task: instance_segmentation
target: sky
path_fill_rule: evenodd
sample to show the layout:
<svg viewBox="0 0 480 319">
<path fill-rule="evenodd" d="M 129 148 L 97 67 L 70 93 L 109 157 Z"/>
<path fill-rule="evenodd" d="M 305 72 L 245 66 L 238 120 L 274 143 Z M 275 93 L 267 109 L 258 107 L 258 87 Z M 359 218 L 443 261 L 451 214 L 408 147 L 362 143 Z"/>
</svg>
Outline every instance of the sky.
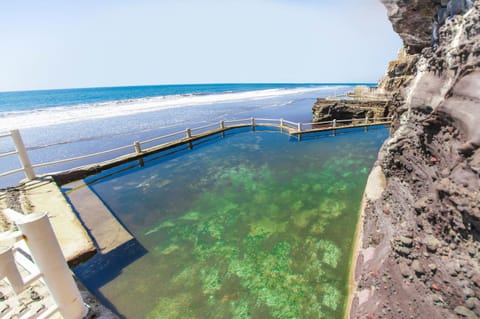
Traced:
<svg viewBox="0 0 480 319">
<path fill-rule="evenodd" d="M 93 0 L 72 1 L 58 0 L 16 0 L 12 1 L 0 1 L 0 91 L 87 87 L 196 83 L 298 83 L 377 82 L 384 74 L 388 61 L 393 60 L 402 44 L 397 34 L 393 31 L 380 0 Z"/>
</svg>

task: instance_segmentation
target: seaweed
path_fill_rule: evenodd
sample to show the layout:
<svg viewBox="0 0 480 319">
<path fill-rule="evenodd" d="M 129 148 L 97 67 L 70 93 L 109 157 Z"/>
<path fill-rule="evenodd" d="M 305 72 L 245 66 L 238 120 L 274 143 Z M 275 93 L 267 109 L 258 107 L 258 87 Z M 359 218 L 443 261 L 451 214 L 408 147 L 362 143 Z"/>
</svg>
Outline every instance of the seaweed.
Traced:
<svg viewBox="0 0 480 319">
<path fill-rule="evenodd" d="M 125 299 L 129 290 L 146 295 L 143 313 L 139 310 L 136 317 L 159 318 L 279 318 L 333 318 L 342 316 L 345 299 L 344 289 L 347 278 L 352 236 L 354 232 L 358 206 L 368 171 L 373 159 L 366 160 L 347 147 L 335 148 L 335 152 L 325 153 L 312 144 L 294 143 L 288 147 L 302 149 L 306 158 L 297 156 L 298 152 L 278 152 L 278 148 L 268 145 L 268 139 L 277 140 L 276 134 L 257 140 L 254 133 L 249 143 L 244 143 L 234 151 L 226 152 L 217 145 L 189 153 L 182 161 L 176 159 L 163 165 L 163 170 L 142 173 L 142 183 L 122 183 L 123 187 L 115 190 L 115 202 L 130 207 L 124 211 L 136 212 L 141 203 L 131 203 L 125 193 L 131 191 L 142 195 L 159 221 L 155 223 L 134 214 L 126 215 L 139 231 L 137 237 L 149 251 L 148 255 L 122 271 L 122 282 L 109 284 L 101 290 L 121 291 Z M 257 159 L 257 149 L 263 150 Z M 348 144 L 350 148 L 361 146 Z"/>
</svg>

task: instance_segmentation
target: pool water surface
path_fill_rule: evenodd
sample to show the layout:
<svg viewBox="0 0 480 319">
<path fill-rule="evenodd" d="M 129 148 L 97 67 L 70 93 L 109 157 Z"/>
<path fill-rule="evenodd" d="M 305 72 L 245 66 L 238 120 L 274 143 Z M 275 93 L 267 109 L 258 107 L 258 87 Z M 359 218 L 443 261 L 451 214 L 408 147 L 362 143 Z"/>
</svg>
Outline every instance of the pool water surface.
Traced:
<svg viewBox="0 0 480 319">
<path fill-rule="evenodd" d="M 380 127 L 365 132 L 361 129 L 338 135 L 318 137 L 306 136 L 300 141 L 276 131 L 236 131 L 189 149 L 185 148 L 167 156 L 157 154 L 145 159 L 145 165 L 122 171 L 111 170 L 87 179 L 87 184 L 136 238 L 146 253 L 122 268 L 114 278 L 99 283 L 95 268 L 87 263 L 74 269 L 78 277 L 91 289 L 112 304 L 119 314 L 128 318 L 342 318 L 346 301 L 352 246 L 362 196 L 368 175 L 381 145 L 388 135 L 388 129 Z M 117 267 L 113 263 L 105 267 Z"/>
</svg>

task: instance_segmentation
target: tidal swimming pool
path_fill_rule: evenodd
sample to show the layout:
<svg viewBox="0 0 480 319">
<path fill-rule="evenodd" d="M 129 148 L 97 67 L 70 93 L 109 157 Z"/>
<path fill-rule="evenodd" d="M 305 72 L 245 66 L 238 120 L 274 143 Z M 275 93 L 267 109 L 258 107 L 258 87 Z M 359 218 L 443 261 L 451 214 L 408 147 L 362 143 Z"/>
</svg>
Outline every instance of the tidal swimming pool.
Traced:
<svg viewBox="0 0 480 319">
<path fill-rule="evenodd" d="M 88 185 L 136 238 L 145 252 L 125 265 L 110 278 L 99 278 L 108 267 L 115 268 L 115 261 L 103 260 L 104 266 L 97 268 L 87 263 L 74 270 L 88 287 L 110 303 L 123 317 L 132 318 L 342 318 L 346 301 L 353 240 L 362 196 L 367 177 L 381 145 L 388 135 L 388 129 L 381 127 L 369 131 L 357 130 L 335 136 L 307 137 L 300 141 L 279 132 L 265 131 L 249 132 L 233 131 L 224 138 L 219 136 L 210 141 L 166 155 L 158 154 L 146 158 L 144 167 L 109 171 L 87 179 Z"/>
</svg>

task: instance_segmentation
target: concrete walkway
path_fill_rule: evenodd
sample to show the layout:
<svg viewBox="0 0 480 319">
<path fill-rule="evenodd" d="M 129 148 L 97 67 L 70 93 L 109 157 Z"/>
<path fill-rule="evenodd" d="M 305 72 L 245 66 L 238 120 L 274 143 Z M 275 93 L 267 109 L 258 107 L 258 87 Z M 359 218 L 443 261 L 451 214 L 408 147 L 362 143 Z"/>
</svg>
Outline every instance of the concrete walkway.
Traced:
<svg viewBox="0 0 480 319">
<path fill-rule="evenodd" d="M 93 256 L 97 250 L 94 243 L 57 185 L 50 179 L 44 179 L 30 182 L 14 190 L 0 192 L 0 212 L 7 208 L 11 208 L 19 212 L 27 213 L 46 211 L 65 257 L 69 263 L 74 265 Z M 54 303 L 48 289 L 41 280 L 35 282 L 21 293 L 17 295 L 6 281 L 0 279 L 0 295 L 3 300 L 0 305 L 0 318 L 7 317 L 26 317 L 31 318 L 43 315 Z M 119 317 L 102 305 L 82 284 L 76 277 L 75 279 L 83 299 L 89 307 L 89 318 L 115 319 Z M 12 229 L 13 225 L 9 224 L 8 220 L 0 213 L 0 231 Z M 17 266 L 21 270 L 24 277 L 29 273 L 17 262 Z M 49 318 L 62 318 L 59 313 L 55 311 Z"/>
<path fill-rule="evenodd" d="M 30 182 L 21 187 L 16 193 L 16 199 L 17 207 L 10 207 L 6 194 L 2 194 L 0 202 L 0 209 L 9 208 L 20 210 L 25 214 L 36 212 L 47 212 L 54 231 L 62 249 L 65 259 L 71 264 L 76 264 L 87 259 L 95 254 L 96 250 L 95 245 L 72 209 L 71 205 L 67 201 L 58 187 L 51 179 L 43 179 Z"/>
<path fill-rule="evenodd" d="M 106 254 L 134 238 L 120 223 L 112 214 L 108 208 L 85 183 L 81 180 L 62 186 L 66 191 L 66 195 L 78 213 L 79 217 L 88 231 L 95 241 L 99 253 Z"/>
</svg>

